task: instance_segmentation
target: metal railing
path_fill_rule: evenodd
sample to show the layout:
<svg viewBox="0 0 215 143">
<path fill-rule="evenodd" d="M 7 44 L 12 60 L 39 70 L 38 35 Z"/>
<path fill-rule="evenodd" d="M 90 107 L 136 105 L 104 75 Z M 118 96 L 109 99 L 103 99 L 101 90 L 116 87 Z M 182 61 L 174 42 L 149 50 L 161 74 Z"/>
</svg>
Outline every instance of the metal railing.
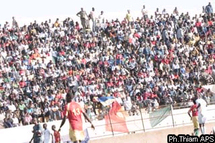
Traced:
<svg viewBox="0 0 215 143">
<path fill-rule="evenodd" d="M 111 137 L 126 134 L 130 134 L 138 132 L 143 132 L 157 130 L 161 129 L 172 128 L 187 125 L 192 125 L 192 120 L 191 122 L 190 118 L 187 113 L 188 111 L 187 106 L 186 106 L 180 110 L 176 109 L 171 105 L 169 105 L 171 110 L 167 113 L 169 114 L 164 114 L 160 116 L 156 116 L 152 117 L 152 113 L 148 113 L 141 109 L 138 109 L 138 114 L 140 115 L 129 116 L 127 112 L 128 111 L 120 111 L 118 114 L 123 115 L 123 119 L 125 119 L 125 121 L 119 122 L 113 121 L 108 112 L 106 115 L 106 120 L 104 124 L 96 125 L 95 127 L 97 131 L 97 133 L 93 133 L 89 134 L 89 135 L 92 140 L 107 137 Z M 207 107 L 211 107 L 207 109 L 208 114 L 207 121 L 210 122 L 215 121 L 215 105 L 212 105 Z M 126 123 L 128 130 L 127 132 L 119 132 L 115 131 L 116 126 L 117 127 L 122 127 L 122 124 Z M 156 126 L 152 127 L 151 124 L 152 121 L 160 118 L 162 118 Z M 111 127 L 111 130 L 106 131 L 108 130 L 106 128 L 107 126 Z M 108 117 L 108 122 L 107 120 Z"/>
</svg>

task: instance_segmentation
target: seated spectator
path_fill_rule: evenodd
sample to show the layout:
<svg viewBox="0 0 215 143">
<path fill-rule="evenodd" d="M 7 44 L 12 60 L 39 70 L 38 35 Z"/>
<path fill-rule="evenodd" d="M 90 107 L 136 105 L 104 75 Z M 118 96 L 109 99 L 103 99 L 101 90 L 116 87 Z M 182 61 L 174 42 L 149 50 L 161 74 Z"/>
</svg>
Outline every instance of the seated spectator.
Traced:
<svg viewBox="0 0 215 143">
<path fill-rule="evenodd" d="M 14 113 L 12 117 L 13 123 L 15 127 L 20 126 L 19 121 L 19 120 L 16 114 Z"/>
<path fill-rule="evenodd" d="M 24 121 L 25 125 L 30 125 L 32 123 L 32 119 L 33 119 L 31 115 L 27 112 L 28 113 L 25 113 L 24 117 Z"/>
<path fill-rule="evenodd" d="M 3 123 L 5 128 L 10 128 L 14 127 L 13 120 L 10 118 L 5 118 Z"/>
</svg>

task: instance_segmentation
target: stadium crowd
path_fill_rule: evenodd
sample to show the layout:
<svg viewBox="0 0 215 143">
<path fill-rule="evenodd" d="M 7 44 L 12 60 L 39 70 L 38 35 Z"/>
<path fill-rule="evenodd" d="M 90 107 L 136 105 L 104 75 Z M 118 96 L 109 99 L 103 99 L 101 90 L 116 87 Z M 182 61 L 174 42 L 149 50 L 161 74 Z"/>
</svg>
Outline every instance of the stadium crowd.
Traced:
<svg viewBox="0 0 215 143">
<path fill-rule="evenodd" d="M 215 66 L 214 62 L 215 56 L 214 50 L 215 30 L 215 17 L 212 6 L 210 4 L 203 8 L 202 14 L 192 17 L 187 13 L 179 13 L 176 7 L 171 14 L 167 13 L 165 8 L 161 13 L 158 8 L 153 16 L 149 15 L 144 5 L 141 11 L 141 16 L 134 19 L 129 9 L 122 22 L 118 19 L 110 21 L 105 19 L 105 14 L 103 11 L 97 16 L 94 7 L 89 14 L 83 9 L 76 15 L 80 17 L 81 23 L 73 21 L 73 18 L 68 18 L 61 22 L 57 19 L 53 22 L 50 20 L 40 23 L 34 22 L 29 25 L 19 26 L 15 18 L 13 17 L 11 26 L 7 21 L 0 29 L 0 92 L 0 120 L 2 120 L 5 128 L 31 124 L 34 117 L 38 118 L 40 122 L 45 122 L 62 119 L 62 109 L 65 103 L 65 97 L 68 90 L 72 89 L 76 95 L 76 99 L 87 112 L 91 118 L 102 113 L 102 104 L 98 102 L 96 97 L 107 96 L 113 96 L 124 106 L 126 111 L 134 109 L 137 102 L 144 106 L 157 106 L 163 104 L 187 102 L 197 93 L 202 95 L 206 100 L 209 103 L 214 101 L 214 97 L 210 90 L 204 92 L 202 85 L 214 82 L 213 77 Z"/>
</svg>

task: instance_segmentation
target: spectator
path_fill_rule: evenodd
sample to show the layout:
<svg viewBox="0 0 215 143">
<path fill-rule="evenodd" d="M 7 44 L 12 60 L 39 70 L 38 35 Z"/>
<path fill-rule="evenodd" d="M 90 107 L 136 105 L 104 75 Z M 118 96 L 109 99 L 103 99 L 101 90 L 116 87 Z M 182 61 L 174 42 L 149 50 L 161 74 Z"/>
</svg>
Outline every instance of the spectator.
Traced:
<svg viewBox="0 0 215 143">
<path fill-rule="evenodd" d="M 90 20 L 92 20 L 92 31 L 95 32 L 96 28 L 96 22 L 97 16 L 96 18 L 95 8 L 93 7 L 91 12 L 90 13 Z"/>
<path fill-rule="evenodd" d="M 88 20 L 88 18 L 87 14 L 83 9 L 82 7 L 81 10 L 78 14 L 77 12 L 77 16 L 80 17 L 81 23 L 83 28 L 85 29 L 87 25 L 86 24 L 86 20 Z"/>
<path fill-rule="evenodd" d="M 50 143 L 53 139 L 53 137 L 50 131 L 49 130 L 48 128 L 47 130 L 47 125 L 45 122 L 43 125 L 43 130 L 44 128 L 43 133 L 43 143 Z M 52 140 L 49 138 L 52 137 Z"/>
<path fill-rule="evenodd" d="M 32 133 L 33 131 L 33 136 L 31 140 L 30 139 L 30 143 L 33 141 L 35 143 L 42 143 L 42 128 L 40 124 L 38 124 L 37 119 L 34 118 L 33 120 L 34 126 L 33 125 L 33 129 Z"/>
<path fill-rule="evenodd" d="M 124 98 L 124 105 L 125 111 L 130 111 L 132 106 L 132 102 L 130 96 L 126 95 L 126 98 Z"/>
<path fill-rule="evenodd" d="M 145 5 L 143 5 L 143 7 L 141 11 L 143 17 L 145 21 L 148 19 L 148 13 L 146 9 L 145 10 Z"/>
<path fill-rule="evenodd" d="M 11 119 L 10 121 L 10 118 L 4 118 L 4 120 L 3 124 L 5 128 L 12 128 L 13 127 L 13 123 Z"/>
<path fill-rule="evenodd" d="M 123 19 L 119 19 L 107 20 L 104 16 L 104 11 L 99 15 L 97 21 L 95 31 L 89 30 L 89 18 L 86 11 L 82 10 L 77 14 L 81 20 L 81 25 L 70 17 L 62 20 L 58 18 L 53 23 L 50 19 L 42 23 L 32 22 L 27 25 L 19 25 L 15 28 L 11 28 L 10 23 L 6 22 L 0 29 L 0 70 L 0 104 L 5 106 L 0 106 L 4 116 L 10 115 L 12 111 L 17 113 L 20 123 L 25 124 L 24 120 L 27 111 L 32 118 L 38 118 L 40 122 L 47 122 L 51 120 L 57 120 L 62 118 L 62 109 L 65 104 L 65 96 L 71 88 L 76 95 L 77 100 L 83 107 L 89 104 L 85 111 L 90 115 L 103 115 L 104 106 L 96 99 L 102 96 L 114 96 L 124 105 L 126 110 L 130 110 L 130 102 L 139 105 L 152 108 L 162 104 L 187 105 L 197 92 L 205 96 L 207 101 L 214 102 L 214 96 L 208 96 L 212 91 L 207 92 L 198 87 L 214 83 L 214 51 L 213 49 L 215 36 L 214 15 L 198 15 L 191 17 L 189 13 L 183 14 L 176 8 L 173 13 L 168 13 L 164 10 L 161 14 L 157 8 L 155 16 L 144 18 L 132 18 L 130 10 Z M 145 15 L 145 5 L 142 11 Z M 140 16 L 144 16 L 142 12 Z"/>
<path fill-rule="evenodd" d="M 16 113 L 13 113 L 12 119 L 13 121 L 13 123 L 15 127 L 20 126 L 18 117 L 17 117 Z"/>
<path fill-rule="evenodd" d="M 32 121 L 32 116 L 27 112 L 24 117 L 25 125 L 30 125 Z"/>
<path fill-rule="evenodd" d="M 126 19 L 129 24 L 131 24 L 132 20 L 132 17 L 130 13 L 130 10 L 127 10 Z"/>
<path fill-rule="evenodd" d="M 53 124 L 52 129 L 54 132 L 54 139 L 55 143 L 60 143 L 61 141 L 61 137 L 59 131 L 56 130 L 56 126 L 54 125 Z"/>
<path fill-rule="evenodd" d="M 213 8 L 210 2 L 209 3 L 205 8 L 205 13 L 208 14 L 212 14 L 213 12 Z"/>
</svg>

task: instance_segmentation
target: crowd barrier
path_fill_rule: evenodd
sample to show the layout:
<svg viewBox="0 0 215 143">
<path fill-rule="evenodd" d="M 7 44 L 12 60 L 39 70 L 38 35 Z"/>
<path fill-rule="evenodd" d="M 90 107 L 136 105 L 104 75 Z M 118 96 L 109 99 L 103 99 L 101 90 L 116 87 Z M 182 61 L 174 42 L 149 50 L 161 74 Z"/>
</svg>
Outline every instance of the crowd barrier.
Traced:
<svg viewBox="0 0 215 143">
<path fill-rule="evenodd" d="M 157 119 L 161 117 L 160 116 L 156 116 L 152 117 L 151 115 L 146 112 L 139 111 L 139 115 L 129 116 L 122 112 L 120 114 L 124 116 L 125 121 L 128 131 L 128 132 L 121 133 L 123 132 L 117 132 L 112 130 L 108 131 L 106 129 L 107 122 L 104 120 L 97 121 L 93 121 L 93 125 L 94 124 L 96 129 L 95 130 L 91 129 L 89 124 L 87 123 L 86 122 L 85 127 L 88 132 L 90 140 L 94 140 L 104 138 L 116 136 L 125 135 L 133 133 L 144 132 L 169 128 L 172 128 L 192 124 L 190 118 L 187 113 L 189 109 L 189 108 L 180 109 L 176 109 L 170 108 L 171 109 L 169 113 L 167 114 L 163 114 L 162 116 L 162 120 L 153 127 L 151 123 L 153 119 Z M 0 142 L 15 143 L 25 143 L 29 142 L 32 136 L 33 125 L 28 125 L 30 126 L 25 126 L 7 129 L 1 129 L 0 132 Z M 214 122 L 215 120 L 215 105 L 209 105 L 207 108 L 207 122 Z M 68 134 L 69 128 L 69 124 L 67 120 L 65 124 L 62 128 L 60 133 L 63 141 L 68 141 L 69 139 Z M 55 121 L 51 122 L 48 122 L 48 129 L 52 130 L 51 129 L 51 125 L 56 125 L 57 129 L 60 125 L 61 121 Z M 122 124 L 121 122 L 115 123 L 117 122 L 112 122 L 110 118 L 110 120 L 108 123 L 112 127 L 118 126 L 118 124 Z"/>
</svg>

